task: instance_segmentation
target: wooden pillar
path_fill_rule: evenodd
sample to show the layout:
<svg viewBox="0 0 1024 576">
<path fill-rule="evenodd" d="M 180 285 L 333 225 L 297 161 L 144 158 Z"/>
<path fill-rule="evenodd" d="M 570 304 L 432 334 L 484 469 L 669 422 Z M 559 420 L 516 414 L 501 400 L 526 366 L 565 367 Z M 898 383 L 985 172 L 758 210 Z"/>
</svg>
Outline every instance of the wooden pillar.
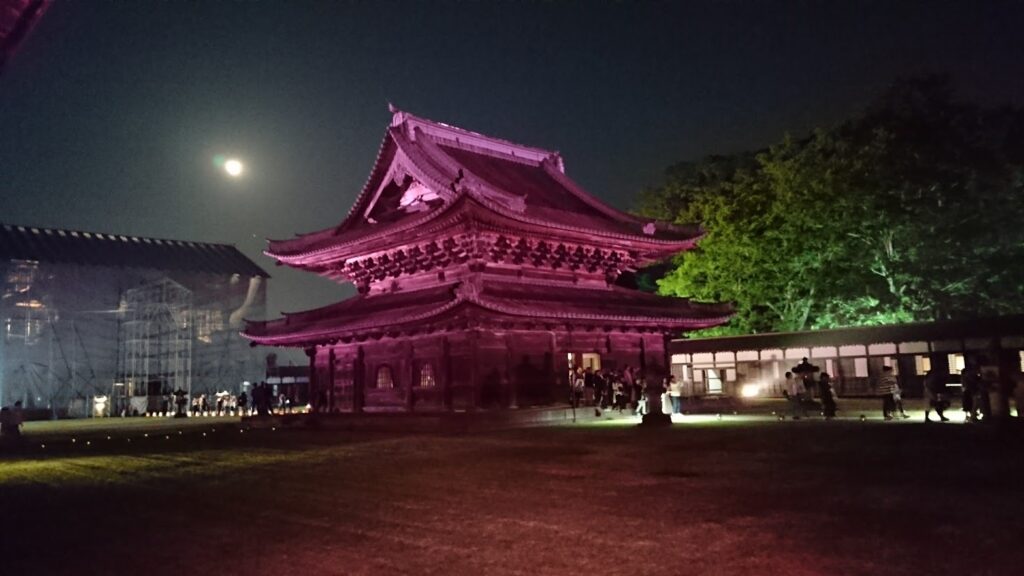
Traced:
<svg viewBox="0 0 1024 576">
<path fill-rule="evenodd" d="M 471 339 L 470 348 L 470 363 L 469 367 L 470 389 L 470 401 L 468 409 L 473 412 L 480 407 L 481 395 L 480 369 L 479 368 L 479 331 L 474 330 L 469 333 Z"/>
<path fill-rule="evenodd" d="M 508 399 L 508 407 L 513 408 L 518 408 L 518 383 L 515 378 L 513 370 L 514 364 L 514 357 L 512 351 L 511 334 L 507 333 L 504 336 L 504 340 L 506 352 L 505 357 L 505 366 L 504 375 L 506 387 L 506 396 Z"/>
<path fill-rule="evenodd" d="M 668 334 L 663 334 L 663 365 L 667 376 L 672 374 L 671 354 L 670 347 L 671 339 Z"/>
<path fill-rule="evenodd" d="M 364 395 L 366 374 L 365 365 L 365 354 L 363 346 L 358 346 L 356 358 L 353 361 L 353 404 L 352 409 L 353 413 L 362 413 L 364 404 Z"/>
<path fill-rule="evenodd" d="M 335 348 L 331 347 L 328 356 L 328 370 L 327 383 L 329 387 L 328 391 L 329 399 L 329 409 L 332 413 L 336 408 L 335 399 L 335 382 L 336 360 Z"/>
<path fill-rule="evenodd" d="M 318 402 L 318 394 L 319 390 L 316 366 L 316 347 L 315 346 L 304 349 L 304 351 L 309 360 L 309 388 L 310 402 L 313 407 L 313 412 L 319 412 L 321 408 Z"/>
<path fill-rule="evenodd" d="M 639 344 L 640 356 L 640 360 L 639 364 L 641 376 L 647 381 L 646 349 L 646 345 L 644 339 L 642 332 L 639 336 L 640 340 Z"/>
<path fill-rule="evenodd" d="M 571 381 L 568 388 L 561 385 L 565 375 L 559 376 L 560 368 L 557 352 L 557 343 L 554 331 L 549 331 L 550 339 L 550 374 L 552 391 L 548 399 L 557 402 L 560 397 L 568 400 L 570 396 L 563 396 L 569 390 L 571 396 Z"/>
<path fill-rule="evenodd" d="M 414 410 L 415 397 L 414 399 L 414 388 L 417 384 L 416 380 L 417 372 L 416 374 L 414 347 L 412 341 L 407 341 L 406 360 L 405 373 L 402 378 L 405 382 L 405 406 L 408 413 Z"/>
<path fill-rule="evenodd" d="M 451 390 L 451 385 L 452 373 L 451 362 L 450 343 L 447 336 L 443 336 L 442 345 L 442 353 L 440 365 L 440 373 L 441 377 L 440 388 L 442 408 L 448 411 L 452 411 Z"/>
</svg>

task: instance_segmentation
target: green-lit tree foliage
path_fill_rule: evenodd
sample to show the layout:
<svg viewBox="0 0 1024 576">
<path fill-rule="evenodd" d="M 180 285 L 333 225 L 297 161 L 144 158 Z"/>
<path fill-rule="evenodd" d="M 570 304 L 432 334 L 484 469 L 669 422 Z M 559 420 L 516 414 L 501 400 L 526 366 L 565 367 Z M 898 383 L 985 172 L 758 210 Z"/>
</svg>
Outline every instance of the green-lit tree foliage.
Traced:
<svg viewBox="0 0 1024 576">
<path fill-rule="evenodd" d="M 707 232 L 698 249 L 678 257 L 672 270 L 658 282 L 660 293 L 710 301 L 733 301 L 738 312 L 732 323 L 712 333 L 732 334 L 984 316 L 1024 310 L 1024 113 L 1015 109 L 987 110 L 955 102 L 944 78 L 927 78 L 898 83 L 855 118 L 833 128 L 817 130 L 802 140 L 788 137 L 761 153 L 712 158 L 671 168 L 664 186 L 644 193 L 638 210 L 644 215 L 681 222 L 700 222 Z"/>
</svg>

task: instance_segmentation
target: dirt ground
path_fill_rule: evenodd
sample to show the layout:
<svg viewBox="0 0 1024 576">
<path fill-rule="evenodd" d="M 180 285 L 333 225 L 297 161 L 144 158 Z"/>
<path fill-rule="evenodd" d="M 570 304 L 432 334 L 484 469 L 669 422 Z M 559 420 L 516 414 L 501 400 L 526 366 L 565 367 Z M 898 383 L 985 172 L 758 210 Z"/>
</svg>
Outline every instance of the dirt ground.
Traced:
<svg viewBox="0 0 1024 576">
<path fill-rule="evenodd" d="M 623 420 L 567 426 L 449 435 L 286 430 L 241 430 L 235 421 L 80 429 L 29 437 L 33 449 L 0 457 L 0 573 L 5 576 L 63 574 L 267 574 L 486 574 L 505 575 L 606 574 L 656 575 L 701 574 L 1022 574 L 1024 435 L 1017 427 L 867 421 L 788 421 L 727 415 L 723 417 L 687 417 L 669 429 L 645 430 Z"/>
</svg>

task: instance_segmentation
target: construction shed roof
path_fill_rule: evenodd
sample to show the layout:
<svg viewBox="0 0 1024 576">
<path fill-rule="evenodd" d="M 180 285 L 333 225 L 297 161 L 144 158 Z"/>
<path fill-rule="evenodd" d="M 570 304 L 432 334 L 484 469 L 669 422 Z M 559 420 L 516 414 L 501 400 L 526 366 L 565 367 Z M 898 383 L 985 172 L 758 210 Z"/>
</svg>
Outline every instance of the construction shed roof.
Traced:
<svg viewBox="0 0 1024 576">
<path fill-rule="evenodd" d="M 25 260 L 54 263 L 153 269 L 269 277 L 266 272 L 232 245 L 207 243 L 59 229 L 0 224 L 0 260 Z"/>
</svg>

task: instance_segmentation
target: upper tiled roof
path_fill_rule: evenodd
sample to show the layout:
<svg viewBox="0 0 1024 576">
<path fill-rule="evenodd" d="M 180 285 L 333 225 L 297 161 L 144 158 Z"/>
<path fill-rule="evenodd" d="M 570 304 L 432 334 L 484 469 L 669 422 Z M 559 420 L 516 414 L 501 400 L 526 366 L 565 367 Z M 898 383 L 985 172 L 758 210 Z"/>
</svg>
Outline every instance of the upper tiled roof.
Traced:
<svg viewBox="0 0 1024 576">
<path fill-rule="evenodd" d="M 380 237 L 443 212 L 461 196 L 468 195 L 502 216 L 526 224 L 582 233 L 595 237 L 618 238 L 662 247 L 667 254 L 689 248 L 700 234 L 699 229 L 642 219 L 608 206 L 583 190 L 564 173 L 564 164 L 558 152 L 529 147 L 424 119 L 394 110 L 394 115 L 369 178 L 346 219 L 336 227 L 286 240 L 271 240 L 267 254 L 291 265 L 294 258 Z M 396 212 L 402 180 L 417 182 L 437 195 L 437 200 L 421 211 Z"/>
<path fill-rule="evenodd" d="M 232 245 L 193 242 L 70 230 L 31 227 L 4 224 L 0 226 L 0 260 L 28 260 L 44 262 L 117 267 L 142 268 L 268 277 L 267 273 Z"/>
</svg>

